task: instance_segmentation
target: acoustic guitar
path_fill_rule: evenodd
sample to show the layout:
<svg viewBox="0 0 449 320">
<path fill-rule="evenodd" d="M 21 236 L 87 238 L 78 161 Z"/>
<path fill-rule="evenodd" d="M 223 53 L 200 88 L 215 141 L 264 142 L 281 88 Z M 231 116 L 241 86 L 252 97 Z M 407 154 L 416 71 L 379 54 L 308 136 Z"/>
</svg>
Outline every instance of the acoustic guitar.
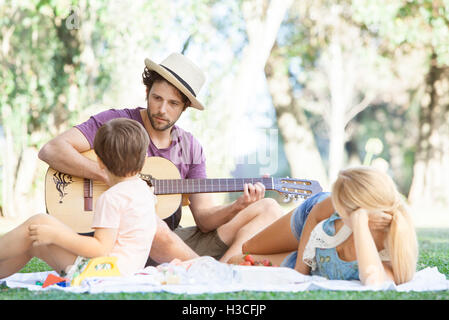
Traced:
<svg viewBox="0 0 449 320">
<path fill-rule="evenodd" d="M 154 192 L 157 197 L 156 212 L 161 219 L 169 217 L 177 211 L 183 205 L 188 205 L 188 195 L 196 193 L 242 192 L 246 183 L 252 183 L 261 182 L 267 190 L 274 190 L 282 194 L 288 199 L 306 198 L 321 191 L 321 187 L 318 181 L 287 178 L 236 178 L 214 179 L 181 179 L 178 168 L 170 161 L 161 157 L 148 157 L 140 174 L 141 178 L 154 187 Z M 45 179 L 45 198 L 47 213 L 56 217 L 79 233 L 87 233 L 92 231 L 91 226 L 96 199 L 110 187 L 102 182 L 78 177 L 60 172 L 48 167 Z M 92 160 L 97 161 L 97 156 L 92 149 L 81 154 Z"/>
</svg>

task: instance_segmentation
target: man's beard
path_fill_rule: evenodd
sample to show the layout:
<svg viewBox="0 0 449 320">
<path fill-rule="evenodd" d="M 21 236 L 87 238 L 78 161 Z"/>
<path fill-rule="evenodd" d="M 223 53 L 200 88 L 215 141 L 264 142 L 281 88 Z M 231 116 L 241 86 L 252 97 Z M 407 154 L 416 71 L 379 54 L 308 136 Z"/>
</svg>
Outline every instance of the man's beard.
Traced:
<svg viewBox="0 0 449 320">
<path fill-rule="evenodd" d="M 162 119 L 166 119 L 159 115 L 160 114 L 151 115 L 149 110 L 147 108 L 147 113 L 150 123 L 154 130 L 159 131 L 164 131 L 170 128 L 174 125 L 175 122 L 172 122 L 168 121 L 168 123 L 164 125 L 158 125 L 154 119 L 153 118 L 153 117 L 157 117 Z"/>
</svg>

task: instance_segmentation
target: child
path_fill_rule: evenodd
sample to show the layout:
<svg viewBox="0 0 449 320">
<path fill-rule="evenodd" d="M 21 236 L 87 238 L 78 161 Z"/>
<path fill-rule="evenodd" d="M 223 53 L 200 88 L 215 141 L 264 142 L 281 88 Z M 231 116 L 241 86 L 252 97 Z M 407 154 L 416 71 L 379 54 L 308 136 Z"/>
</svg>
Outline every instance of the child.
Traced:
<svg viewBox="0 0 449 320">
<path fill-rule="evenodd" d="M 322 192 L 307 199 L 298 207 L 275 222 L 246 242 L 242 248 L 242 252 L 254 254 L 253 259 L 270 259 L 272 263 L 292 268 L 303 274 L 319 275 L 330 279 L 351 280 L 359 280 L 366 285 L 378 285 L 390 280 L 398 284 L 404 283 L 412 279 L 416 269 L 418 250 L 416 234 L 412 221 L 392 179 L 386 174 L 368 166 L 342 170 L 333 186 L 331 194 Z M 243 256 L 234 256 L 229 263 L 242 263 Z"/>
<path fill-rule="evenodd" d="M 99 166 L 108 174 L 110 188 L 97 198 L 92 227 L 94 231 L 94 237 L 80 235 L 53 217 L 45 214 L 40 214 L 33 216 L 19 226 L 0 238 L 0 279 L 20 271 L 32 257 L 40 258 L 61 275 L 69 278 L 92 258 L 102 256 L 116 256 L 118 267 L 122 275 L 132 274 L 145 266 L 156 230 L 155 197 L 147 183 L 137 176 L 144 164 L 149 143 L 149 137 L 142 125 L 136 121 L 128 119 L 114 119 L 103 125 L 97 132 L 94 142 L 94 149 L 98 157 Z"/>
</svg>

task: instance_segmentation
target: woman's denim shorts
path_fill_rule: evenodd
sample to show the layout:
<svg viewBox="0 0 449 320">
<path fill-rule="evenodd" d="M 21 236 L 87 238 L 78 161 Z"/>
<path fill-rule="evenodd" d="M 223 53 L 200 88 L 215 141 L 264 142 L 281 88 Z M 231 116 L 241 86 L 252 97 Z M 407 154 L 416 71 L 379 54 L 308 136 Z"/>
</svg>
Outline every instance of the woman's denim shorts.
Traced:
<svg viewBox="0 0 449 320">
<path fill-rule="evenodd" d="M 310 212 L 314 206 L 330 196 L 330 192 L 321 192 L 307 199 L 296 208 L 292 214 L 290 222 L 292 233 L 299 242 L 301 235 L 302 231 L 308 216 Z M 296 263 L 297 255 L 297 251 L 294 251 L 285 258 L 281 264 L 281 267 L 285 267 L 294 268 Z"/>
</svg>

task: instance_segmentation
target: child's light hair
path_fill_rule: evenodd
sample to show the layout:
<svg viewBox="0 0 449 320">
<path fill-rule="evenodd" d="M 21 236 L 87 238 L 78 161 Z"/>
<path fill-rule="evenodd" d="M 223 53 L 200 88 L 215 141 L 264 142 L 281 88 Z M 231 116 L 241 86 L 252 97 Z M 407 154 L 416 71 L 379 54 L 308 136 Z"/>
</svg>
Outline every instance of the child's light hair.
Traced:
<svg viewBox="0 0 449 320">
<path fill-rule="evenodd" d="M 413 277 L 415 273 L 418 256 L 418 247 L 416 233 L 414 226 L 407 208 L 398 191 L 395 184 L 388 174 L 373 168 L 364 166 L 360 167 L 351 168 L 340 171 L 332 189 L 332 201 L 337 212 L 344 212 L 349 214 L 359 208 L 363 208 L 369 211 L 381 211 L 392 215 L 392 221 L 389 227 L 385 245 L 389 252 L 394 276 L 394 280 L 396 284 L 400 284 L 410 281 Z"/>
<path fill-rule="evenodd" d="M 144 166 L 148 147 L 150 141 L 147 133 L 142 124 L 134 120 L 126 118 L 117 118 L 108 121 L 100 127 L 96 134 L 94 141 L 94 151 L 111 173 L 119 177 L 125 177 L 139 173 Z"/>
</svg>

